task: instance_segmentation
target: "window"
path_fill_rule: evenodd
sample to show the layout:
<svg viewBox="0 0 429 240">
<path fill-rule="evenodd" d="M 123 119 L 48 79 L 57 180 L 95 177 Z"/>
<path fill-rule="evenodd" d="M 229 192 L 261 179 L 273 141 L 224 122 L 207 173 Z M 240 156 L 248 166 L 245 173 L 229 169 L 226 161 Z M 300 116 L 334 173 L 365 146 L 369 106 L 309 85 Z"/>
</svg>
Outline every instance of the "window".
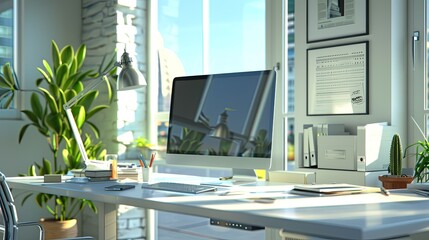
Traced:
<svg viewBox="0 0 429 240">
<path fill-rule="evenodd" d="M 427 38 L 429 24 L 428 15 L 429 11 L 428 4 L 428 0 L 416 0 L 409 2 L 412 13 L 409 18 L 411 25 L 409 34 L 412 36 L 411 41 L 411 54 L 410 65 L 411 67 L 409 73 L 409 96 L 410 106 L 409 113 L 416 121 L 419 126 L 423 130 L 426 137 L 428 136 L 429 130 L 429 83 L 428 74 L 429 70 L 428 59 L 428 36 Z M 422 135 L 413 121 L 409 121 L 408 127 L 409 131 L 408 142 L 412 143 L 422 139 Z"/>
<path fill-rule="evenodd" d="M 3 1 L 0 4 L 0 65 L 3 65 L 8 62 L 11 63 L 13 62 L 13 26 L 14 28 L 13 21 L 13 1 Z"/>
<path fill-rule="evenodd" d="M 288 32 L 287 53 L 288 57 L 287 76 L 288 76 L 287 81 L 288 81 L 287 88 L 287 107 L 286 111 L 287 123 L 286 129 L 287 143 L 287 148 L 286 157 L 288 165 L 288 170 L 292 170 L 295 166 L 295 154 L 294 137 L 295 139 L 294 130 L 294 115 L 293 117 L 294 109 L 294 97 L 295 67 L 294 60 L 295 56 L 294 49 L 295 45 L 294 30 L 294 22 L 295 18 L 294 14 L 295 10 L 294 6 L 295 0 L 288 0 Z"/>
<path fill-rule="evenodd" d="M 183 1 L 158 0 L 158 32 L 157 41 L 158 45 L 159 67 L 158 110 L 159 116 L 165 116 L 158 119 L 158 144 L 165 145 L 168 120 L 164 114 L 169 111 L 170 92 L 172 80 L 177 76 L 240 71 L 256 69 L 265 69 L 265 0 L 250 0 L 230 1 L 226 0 L 210 1 L 201 0 Z"/>
<path fill-rule="evenodd" d="M 168 126 L 168 115 L 172 80 L 177 76 L 227 72 L 231 72 L 266 69 L 271 67 L 266 65 L 266 45 L 267 39 L 265 26 L 266 22 L 266 0 L 218 0 L 214 1 L 200 0 L 178 1 L 158 0 L 156 6 L 151 6 L 151 11 L 156 8 L 157 16 L 152 18 L 152 26 L 157 32 L 151 31 L 152 37 L 156 43 L 159 73 L 159 80 L 157 84 L 157 96 L 151 98 L 152 104 L 158 111 L 156 120 L 158 129 L 151 131 L 157 133 L 157 141 L 160 146 L 165 145 Z M 288 159 L 293 161 L 294 155 L 293 140 L 294 82 L 293 67 L 294 47 L 293 40 L 294 0 L 288 2 L 289 37 L 289 44 L 288 48 L 289 62 L 287 69 L 289 77 L 288 82 L 286 115 L 288 124 L 285 128 L 285 134 L 288 134 Z M 153 101 L 157 102 L 154 106 Z M 280 15 L 277 19 L 281 19 Z"/>
<path fill-rule="evenodd" d="M 9 63 L 13 66 L 15 66 L 14 57 L 16 49 L 14 49 L 15 33 L 15 10 L 17 7 L 17 2 L 13 0 L 6 0 L 0 2 L 0 66 L 2 66 L 6 63 Z M 0 119 L 16 119 L 20 118 L 19 103 L 19 98 L 15 94 L 14 100 L 10 106 L 6 107 L 2 101 L 0 101 Z M 0 89 L 0 96 L 8 92 L 7 91 Z"/>
</svg>

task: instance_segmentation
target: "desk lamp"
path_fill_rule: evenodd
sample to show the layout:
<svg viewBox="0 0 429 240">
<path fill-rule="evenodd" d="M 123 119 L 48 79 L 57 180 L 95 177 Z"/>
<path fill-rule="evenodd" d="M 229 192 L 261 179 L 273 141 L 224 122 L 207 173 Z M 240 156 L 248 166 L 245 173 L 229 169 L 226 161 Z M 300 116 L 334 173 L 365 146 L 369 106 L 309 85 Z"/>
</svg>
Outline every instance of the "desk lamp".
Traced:
<svg viewBox="0 0 429 240">
<path fill-rule="evenodd" d="M 106 72 L 110 72 L 114 67 L 121 67 L 122 69 L 118 76 L 117 83 L 117 91 L 136 89 L 147 85 L 144 77 L 141 72 L 134 68 L 131 63 L 132 61 L 128 53 L 124 51 L 120 62 L 116 62 L 112 68 Z M 97 79 L 74 97 L 62 106 L 66 112 L 68 120 L 71 126 L 73 134 L 75 138 L 77 143 L 84 163 L 88 167 L 89 161 L 82 139 L 78 130 L 76 122 L 70 109 L 86 94 L 90 91 L 94 89 L 101 83 L 105 80 L 107 80 L 107 74 L 104 74 L 101 78 Z"/>
<path fill-rule="evenodd" d="M 228 114 L 226 109 L 221 113 L 218 118 L 218 122 L 216 126 L 212 129 L 209 135 L 212 137 L 224 139 L 230 139 L 230 132 L 227 123 Z"/>
</svg>

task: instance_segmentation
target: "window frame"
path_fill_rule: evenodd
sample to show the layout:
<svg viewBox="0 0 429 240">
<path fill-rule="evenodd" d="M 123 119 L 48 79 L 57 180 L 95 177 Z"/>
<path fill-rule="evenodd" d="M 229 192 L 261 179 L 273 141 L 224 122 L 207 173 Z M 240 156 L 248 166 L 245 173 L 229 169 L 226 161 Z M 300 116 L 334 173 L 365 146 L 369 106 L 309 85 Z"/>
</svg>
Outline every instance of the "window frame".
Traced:
<svg viewBox="0 0 429 240">
<path fill-rule="evenodd" d="M 426 23 L 426 0 L 415 0 L 408 2 L 408 34 L 409 38 L 408 47 L 410 53 L 408 54 L 409 58 L 408 65 L 408 104 L 409 110 L 408 114 L 413 117 L 424 132 L 425 136 L 427 136 L 427 121 L 424 116 L 429 115 L 429 109 L 425 107 L 427 104 L 427 87 L 425 87 L 427 71 L 426 67 L 427 65 L 427 55 L 425 47 L 427 39 L 425 27 Z M 422 134 L 414 122 L 411 118 L 407 118 L 408 128 L 408 143 L 413 143 L 422 139 Z M 412 37 L 415 30 L 420 32 L 419 40 L 415 42 L 414 60 L 413 58 L 413 43 L 414 41 Z M 414 157 L 410 161 L 410 166 L 414 166 Z"/>
<path fill-rule="evenodd" d="M 17 56 L 19 56 L 19 50 L 18 43 L 19 35 L 18 37 L 20 23 L 19 19 L 20 5 L 20 0 L 8 0 L 8 3 L 4 4 L 12 4 L 13 12 L 13 39 L 12 48 L 13 46 L 12 54 L 13 62 L 11 63 L 18 76 L 20 76 L 20 67 L 19 60 Z M 22 119 L 21 109 L 22 107 L 21 93 L 17 92 L 14 98 L 14 104 L 15 108 L 11 109 L 0 109 L 0 120 L 18 120 Z"/>
</svg>

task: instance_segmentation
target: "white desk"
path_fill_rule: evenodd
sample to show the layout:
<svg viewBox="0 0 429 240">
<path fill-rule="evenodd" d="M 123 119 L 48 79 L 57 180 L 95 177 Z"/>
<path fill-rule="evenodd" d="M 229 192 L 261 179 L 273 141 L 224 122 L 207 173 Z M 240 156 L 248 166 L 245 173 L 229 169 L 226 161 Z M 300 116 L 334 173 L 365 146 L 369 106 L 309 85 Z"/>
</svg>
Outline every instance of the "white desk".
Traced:
<svg viewBox="0 0 429 240">
<path fill-rule="evenodd" d="M 221 196 L 217 193 L 212 193 L 193 195 L 142 189 L 138 183 L 135 189 L 116 192 L 109 192 L 104 190 L 104 186 L 111 185 L 111 182 L 83 184 L 60 183 L 56 184 L 44 184 L 38 181 L 16 178 L 7 178 L 8 182 L 11 188 L 75 197 L 83 197 L 87 199 L 108 204 L 121 204 L 191 215 L 223 219 L 247 224 L 262 225 L 272 228 L 281 228 L 288 232 L 303 234 L 330 239 L 381 239 L 401 237 L 428 230 L 429 224 L 429 199 L 412 194 L 402 193 L 394 193 L 387 197 L 378 193 L 349 195 L 330 197 L 306 197 L 277 192 L 263 193 L 251 193 L 240 195 Z M 272 186 L 260 187 L 270 183 L 259 182 L 260 188 L 248 187 L 249 191 L 288 189 L 288 186 Z M 258 203 L 248 199 L 252 197 L 276 197 L 275 203 Z"/>
</svg>

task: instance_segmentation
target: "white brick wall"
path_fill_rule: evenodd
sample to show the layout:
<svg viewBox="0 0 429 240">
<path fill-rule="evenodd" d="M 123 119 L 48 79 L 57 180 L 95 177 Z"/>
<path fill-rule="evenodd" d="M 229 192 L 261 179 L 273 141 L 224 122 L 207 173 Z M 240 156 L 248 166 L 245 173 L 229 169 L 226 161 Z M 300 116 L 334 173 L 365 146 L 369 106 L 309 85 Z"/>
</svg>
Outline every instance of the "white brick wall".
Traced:
<svg viewBox="0 0 429 240">
<path fill-rule="evenodd" d="M 82 42 L 87 45 L 87 59 L 85 63 L 85 67 L 98 67 L 102 60 L 103 56 L 112 52 L 116 49 L 118 62 L 125 48 L 132 58 L 133 62 L 145 76 L 147 71 L 146 56 L 146 15 L 147 17 L 146 1 L 141 0 L 137 1 L 109 0 L 102 1 L 98 0 L 83 0 L 82 20 L 83 24 L 82 31 Z M 114 140 L 118 140 L 127 143 L 138 137 L 147 137 L 144 126 L 146 121 L 146 89 L 142 89 L 134 92 L 128 92 L 124 94 L 118 94 L 117 100 L 112 104 L 110 109 L 99 114 L 96 121 L 100 129 L 102 129 L 102 140 L 110 153 L 120 153 L 120 159 L 132 159 L 136 157 L 135 154 L 127 154 L 125 146 L 116 144 Z M 105 91 L 102 85 L 99 88 L 101 92 Z"/>
<path fill-rule="evenodd" d="M 131 206 L 120 205 L 118 208 L 118 212 L 117 239 L 142 239 L 145 235 L 145 227 L 144 214 L 144 210 L 140 208 L 131 207 Z"/>
<path fill-rule="evenodd" d="M 117 49 L 117 60 L 119 61 L 125 47 L 140 71 L 146 76 L 146 37 L 147 31 L 146 20 L 147 12 L 146 5 L 146 0 L 136 0 L 132 1 L 116 0 L 82 0 L 82 41 L 87 47 L 87 53 L 85 67 L 90 68 L 98 68 L 102 60 L 104 55 L 112 52 Z M 133 92 L 119 93 L 117 101 L 112 104 L 110 109 L 99 114 L 95 122 L 102 131 L 101 137 L 109 153 L 119 153 L 121 159 L 129 159 L 135 156 L 125 154 L 125 146 L 118 146 L 113 140 L 119 140 L 129 142 L 140 136 L 146 137 L 144 131 L 146 111 L 146 89 Z M 144 238 L 144 210 L 121 205 L 118 209 L 118 239 L 140 239 Z M 99 88 L 101 94 L 106 91 L 102 84 Z"/>
</svg>

